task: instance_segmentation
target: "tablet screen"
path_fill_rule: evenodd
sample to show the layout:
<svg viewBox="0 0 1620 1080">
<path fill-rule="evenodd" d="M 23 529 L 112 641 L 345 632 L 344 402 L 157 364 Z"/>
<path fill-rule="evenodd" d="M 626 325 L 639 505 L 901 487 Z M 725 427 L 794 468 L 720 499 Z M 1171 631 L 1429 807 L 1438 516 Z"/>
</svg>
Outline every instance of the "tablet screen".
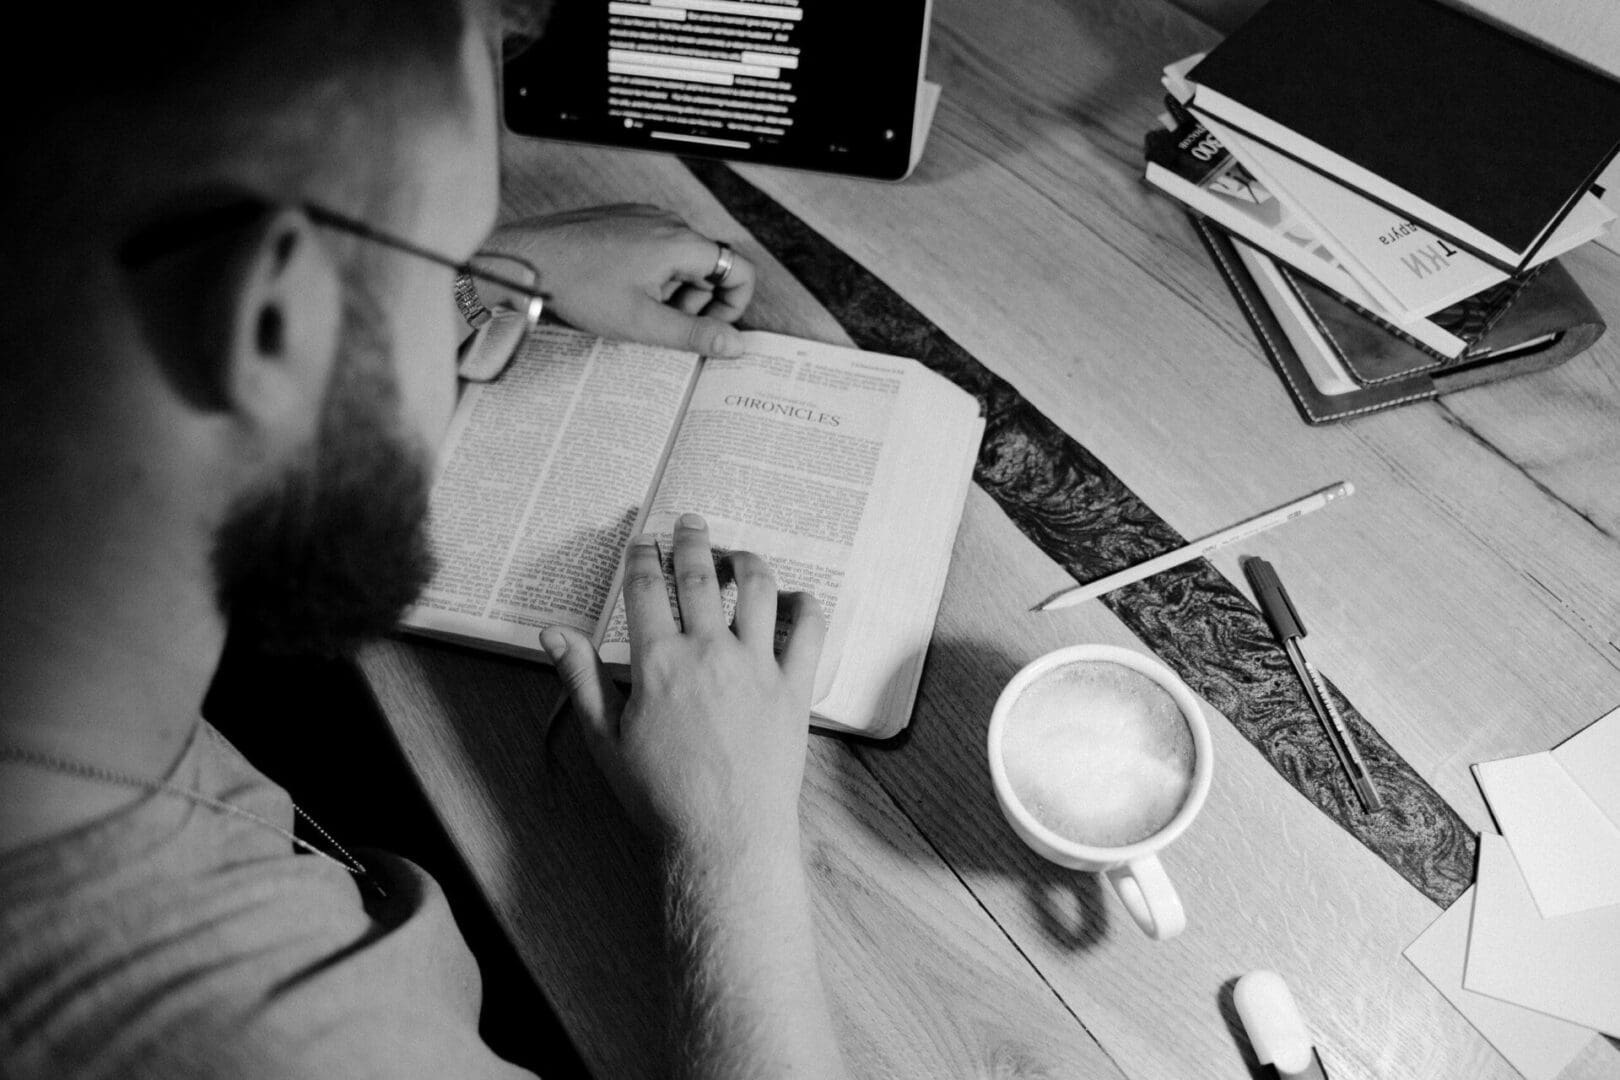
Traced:
<svg viewBox="0 0 1620 1080">
<path fill-rule="evenodd" d="M 888 179 L 903 178 L 912 163 L 913 121 L 927 40 L 928 0 L 892 0 L 866 5 L 847 0 L 576 0 L 555 4 L 540 42 L 505 63 L 505 124 L 517 134 L 814 169 Z"/>
</svg>

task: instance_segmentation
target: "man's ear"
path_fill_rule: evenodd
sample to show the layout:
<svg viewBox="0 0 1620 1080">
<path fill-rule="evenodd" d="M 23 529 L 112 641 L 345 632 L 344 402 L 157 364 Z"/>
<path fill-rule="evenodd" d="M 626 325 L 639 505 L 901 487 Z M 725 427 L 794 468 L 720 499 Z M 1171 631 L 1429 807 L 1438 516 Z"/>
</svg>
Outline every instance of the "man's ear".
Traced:
<svg viewBox="0 0 1620 1080">
<path fill-rule="evenodd" d="M 215 309 L 208 318 L 221 333 L 215 389 L 221 404 L 262 437 L 300 441 L 313 431 L 337 352 L 342 323 L 344 290 L 340 272 L 317 239 L 315 227 L 301 210 L 287 208 L 268 211 L 236 236 L 226 262 L 226 271 L 211 296 Z"/>
</svg>

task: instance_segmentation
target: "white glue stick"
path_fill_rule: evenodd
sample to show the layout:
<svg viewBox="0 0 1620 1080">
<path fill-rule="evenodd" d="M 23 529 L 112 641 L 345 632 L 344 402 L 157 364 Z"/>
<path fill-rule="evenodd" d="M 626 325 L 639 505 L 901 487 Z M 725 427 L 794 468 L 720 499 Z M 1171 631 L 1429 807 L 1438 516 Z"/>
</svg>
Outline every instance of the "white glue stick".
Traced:
<svg viewBox="0 0 1620 1080">
<path fill-rule="evenodd" d="M 1269 1066 L 1279 1080 L 1327 1080 L 1325 1071 L 1317 1054 L 1303 1018 L 1286 983 L 1277 973 L 1269 970 L 1256 970 L 1243 976 L 1237 981 L 1234 991 L 1235 1007 L 1259 1063 Z"/>
</svg>

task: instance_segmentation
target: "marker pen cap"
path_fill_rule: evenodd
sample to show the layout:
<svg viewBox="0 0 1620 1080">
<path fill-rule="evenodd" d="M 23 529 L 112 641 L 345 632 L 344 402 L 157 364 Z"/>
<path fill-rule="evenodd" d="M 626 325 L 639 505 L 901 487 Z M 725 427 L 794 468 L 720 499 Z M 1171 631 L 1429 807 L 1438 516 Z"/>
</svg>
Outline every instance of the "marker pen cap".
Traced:
<svg viewBox="0 0 1620 1080">
<path fill-rule="evenodd" d="M 1244 975 L 1237 981 L 1234 991 L 1235 1007 L 1258 1061 L 1263 1065 L 1270 1065 L 1281 1080 L 1327 1080 L 1304 1020 L 1286 983 L 1275 971 L 1257 970 Z"/>
</svg>

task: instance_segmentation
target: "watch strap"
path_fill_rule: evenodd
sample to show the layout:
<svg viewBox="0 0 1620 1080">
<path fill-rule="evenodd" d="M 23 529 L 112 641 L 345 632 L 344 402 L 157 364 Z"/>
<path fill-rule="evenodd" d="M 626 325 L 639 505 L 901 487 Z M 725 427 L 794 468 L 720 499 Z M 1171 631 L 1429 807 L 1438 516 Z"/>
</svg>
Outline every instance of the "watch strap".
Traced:
<svg viewBox="0 0 1620 1080">
<path fill-rule="evenodd" d="M 454 295 L 456 303 L 466 322 L 474 329 L 479 329 L 492 318 L 490 310 L 482 301 L 478 293 L 472 276 L 463 270 L 457 273 L 454 282 Z"/>
</svg>

